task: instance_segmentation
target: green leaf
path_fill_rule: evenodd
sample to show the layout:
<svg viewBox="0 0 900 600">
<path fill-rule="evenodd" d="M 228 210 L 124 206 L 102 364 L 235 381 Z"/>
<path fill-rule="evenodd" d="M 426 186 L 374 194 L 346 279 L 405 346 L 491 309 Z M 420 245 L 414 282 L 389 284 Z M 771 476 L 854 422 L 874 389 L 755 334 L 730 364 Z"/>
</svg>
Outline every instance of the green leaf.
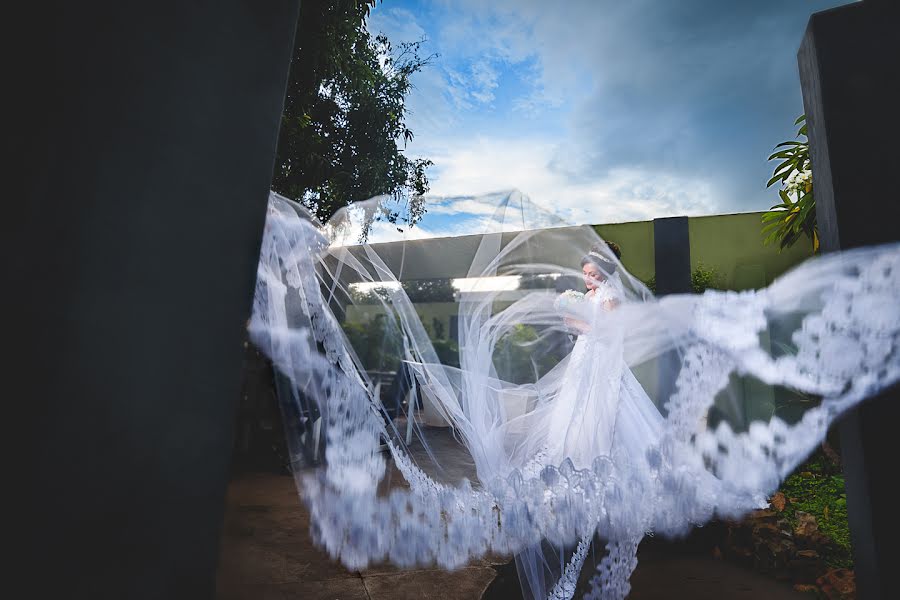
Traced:
<svg viewBox="0 0 900 600">
<path fill-rule="evenodd" d="M 764 243 L 765 244 L 767 245 L 779 240 L 780 235 L 779 231 L 776 230 L 769 235 L 765 238 Z"/>
<path fill-rule="evenodd" d="M 782 227 L 782 222 L 778 221 L 769 224 L 762 228 L 761 233 L 764 235 L 771 232 L 774 236 Z"/>
</svg>

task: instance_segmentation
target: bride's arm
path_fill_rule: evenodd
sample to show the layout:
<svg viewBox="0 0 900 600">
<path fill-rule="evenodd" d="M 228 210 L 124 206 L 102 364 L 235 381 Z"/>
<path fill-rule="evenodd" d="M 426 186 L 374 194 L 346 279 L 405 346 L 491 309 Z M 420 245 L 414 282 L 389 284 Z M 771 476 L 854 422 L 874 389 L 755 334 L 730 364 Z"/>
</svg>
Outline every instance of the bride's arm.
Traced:
<svg viewBox="0 0 900 600">
<path fill-rule="evenodd" d="M 564 317 L 564 321 L 567 327 L 575 331 L 579 334 L 589 333 L 590 327 L 586 321 L 572 317 Z M 595 291 L 591 290 L 584 294 L 585 301 L 588 301 L 594 294 Z"/>
<path fill-rule="evenodd" d="M 570 329 L 576 331 L 580 334 L 587 333 L 590 329 L 589 325 L 585 322 L 571 317 L 564 317 L 564 321 L 566 326 Z"/>
<path fill-rule="evenodd" d="M 578 335 L 586 333 L 590 330 L 590 325 L 585 321 L 574 317 L 566 316 L 564 318 L 564 322 L 567 328 L 568 328 L 573 332 L 578 334 Z"/>
</svg>

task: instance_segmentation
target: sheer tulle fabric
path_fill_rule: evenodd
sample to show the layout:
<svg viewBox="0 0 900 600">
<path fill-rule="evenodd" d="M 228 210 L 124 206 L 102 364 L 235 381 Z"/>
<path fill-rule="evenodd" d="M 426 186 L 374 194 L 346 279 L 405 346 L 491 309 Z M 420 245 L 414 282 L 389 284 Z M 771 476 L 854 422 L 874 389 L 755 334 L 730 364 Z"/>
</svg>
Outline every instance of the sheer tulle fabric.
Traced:
<svg viewBox="0 0 900 600">
<path fill-rule="evenodd" d="M 497 208 L 484 234 L 453 245 L 458 255 L 414 257 L 420 243 L 352 244 L 373 204 L 360 204 L 321 226 L 300 206 L 272 193 L 250 328 L 252 338 L 296 388 L 296 402 L 314 403 L 324 420 L 325 462 L 317 469 L 297 468 L 298 485 L 310 510 L 315 541 L 351 569 L 386 560 L 400 566 L 435 564 L 452 569 L 490 553 L 516 556 L 525 595 L 536 598 L 572 598 L 590 547 L 607 547 L 588 586 L 588 598 L 625 598 L 639 542 L 646 533 L 675 536 L 718 515 L 734 517 L 757 507 L 824 437 L 829 424 L 843 411 L 899 379 L 900 248 L 890 245 L 812 259 L 760 291 L 655 297 L 627 271 L 590 227 L 567 227 L 514 193 L 491 197 Z M 425 325 L 401 285 L 403 265 L 414 259 L 469 264 L 466 276 L 477 283 L 512 277 L 555 283 L 511 294 L 484 284 L 462 290 L 458 298 L 459 365 L 442 364 Z M 434 435 L 444 430 L 413 423 L 414 441 L 408 446 L 396 416 L 384 407 L 375 362 L 389 355 L 398 357 L 434 420 L 446 422 L 460 444 L 450 456 Z M 359 284 L 380 288 L 369 310 L 384 331 L 377 349 L 360 337 L 354 346 L 342 325 Z M 594 298 L 563 293 L 566 287 L 583 287 L 581 261 L 591 256 L 600 273 Z M 387 453 L 406 484 L 387 486 Z"/>
</svg>

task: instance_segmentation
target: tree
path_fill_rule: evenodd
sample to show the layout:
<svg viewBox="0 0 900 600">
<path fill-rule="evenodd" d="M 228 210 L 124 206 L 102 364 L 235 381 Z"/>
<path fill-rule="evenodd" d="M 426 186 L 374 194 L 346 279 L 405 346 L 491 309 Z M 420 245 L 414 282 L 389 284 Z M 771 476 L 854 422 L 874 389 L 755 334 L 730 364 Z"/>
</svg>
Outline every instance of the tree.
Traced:
<svg viewBox="0 0 900 600">
<path fill-rule="evenodd" d="M 721 275 L 715 267 L 707 267 L 701 263 L 691 272 L 691 285 L 693 293 L 702 294 L 708 289 L 721 289 L 723 281 Z M 646 281 L 644 283 L 652 293 L 656 294 L 656 279 L 654 275 Z"/>
<path fill-rule="evenodd" d="M 554 289 L 556 285 L 557 281 L 560 276 L 559 274 L 542 274 L 528 273 L 520 276 L 518 285 L 518 289 L 522 290 L 541 289 Z"/>
<path fill-rule="evenodd" d="M 451 279 L 445 278 L 444 279 L 410 280 L 402 282 L 403 288 L 412 303 L 454 302 L 456 290 L 452 285 Z"/>
<path fill-rule="evenodd" d="M 452 279 L 443 279 L 411 280 L 402 281 L 400 285 L 410 301 L 415 304 L 421 303 L 454 302 L 456 289 L 452 286 Z M 382 302 L 388 302 L 390 298 L 390 287 L 397 284 L 384 284 L 370 287 L 364 290 L 351 288 L 350 295 L 354 304 L 378 304 Z"/>
<path fill-rule="evenodd" d="M 764 224 L 763 233 L 767 235 L 765 243 L 778 242 L 780 250 L 791 246 L 804 235 L 813 241 L 814 252 L 818 250 L 819 242 L 816 218 L 815 202 L 812 189 L 812 176 L 805 114 L 801 116 L 795 121 L 795 125 L 802 123 L 796 137 L 805 139 L 787 141 L 777 145 L 776 149 L 783 148 L 772 154 L 768 160 L 780 160 L 766 187 L 779 183 L 782 187 L 779 192 L 782 202 L 772 207 L 762 218 Z"/>
<path fill-rule="evenodd" d="M 405 145 L 413 139 L 413 132 L 407 127 L 405 99 L 411 88 L 411 76 L 429 63 L 433 56 L 423 57 L 419 54 L 424 40 L 401 43 L 395 49 L 384 35 L 373 36 L 366 27 L 366 20 L 376 0 L 303 0 L 277 149 L 273 189 L 306 205 L 323 223 L 343 206 L 380 195 L 387 195 L 372 218 L 412 226 L 425 212 L 423 196 L 428 190 L 427 168 L 433 164 L 430 160 L 409 158 L 404 152 Z M 367 236 L 371 221 L 366 224 L 363 236 Z"/>
<path fill-rule="evenodd" d="M 548 372 L 561 361 L 566 352 L 561 352 L 559 347 L 555 345 L 548 345 L 547 340 L 536 328 L 528 325 L 516 324 L 499 338 L 494 349 L 493 360 L 499 378 L 514 384 L 524 384 L 533 383 Z"/>
<path fill-rule="evenodd" d="M 371 371 L 396 371 L 400 365 L 400 356 L 402 352 L 402 335 L 397 322 L 393 316 L 379 314 L 365 323 L 347 322 L 343 323 L 342 327 L 352 348 L 356 353 L 365 369 Z"/>
</svg>

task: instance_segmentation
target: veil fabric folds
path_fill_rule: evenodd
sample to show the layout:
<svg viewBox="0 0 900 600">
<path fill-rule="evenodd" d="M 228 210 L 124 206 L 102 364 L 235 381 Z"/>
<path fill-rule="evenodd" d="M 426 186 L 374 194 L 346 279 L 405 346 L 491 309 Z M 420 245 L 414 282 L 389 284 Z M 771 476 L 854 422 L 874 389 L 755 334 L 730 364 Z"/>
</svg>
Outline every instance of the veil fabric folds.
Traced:
<svg viewBox="0 0 900 600">
<path fill-rule="evenodd" d="M 401 567 L 433 564 L 452 569 L 489 554 L 516 555 L 524 595 L 533 598 L 573 598 L 589 548 L 599 543 L 607 548 L 585 590 L 591 598 L 625 598 L 640 541 L 647 532 L 674 537 L 715 517 L 737 517 L 757 507 L 824 437 L 831 422 L 846 409 L 896 382 L 900 373 L 900 307 L 900 245 L 869 248 L 811 259 L 762 290 L 654 297 L 589 226 L 568 226 L 515 192 L 478 199 L 494 208 L 479 234 L 449 243 L 409 240 L 388 244 L 356 243 L 378 199 L 347 208 L 326 224 L 318 223 L 302 206 L 271 193 L 249 333 L 295 390 L 283 412 L 287 421 L 313 406 L 324 421 L 324 464 L 302 465 L 301 438 L 286 423 L 300 491 L 310 511 L 314 540 L 350 569 L 386 560 Z M 435 291 L 451 307 L 453 331 L 442 337 L 415 296 Z M 447 282 L 420 282 L 430 270 L 443 273 Z M 595 292 L 581 296 L 586 271 Z"/>
</svg>

